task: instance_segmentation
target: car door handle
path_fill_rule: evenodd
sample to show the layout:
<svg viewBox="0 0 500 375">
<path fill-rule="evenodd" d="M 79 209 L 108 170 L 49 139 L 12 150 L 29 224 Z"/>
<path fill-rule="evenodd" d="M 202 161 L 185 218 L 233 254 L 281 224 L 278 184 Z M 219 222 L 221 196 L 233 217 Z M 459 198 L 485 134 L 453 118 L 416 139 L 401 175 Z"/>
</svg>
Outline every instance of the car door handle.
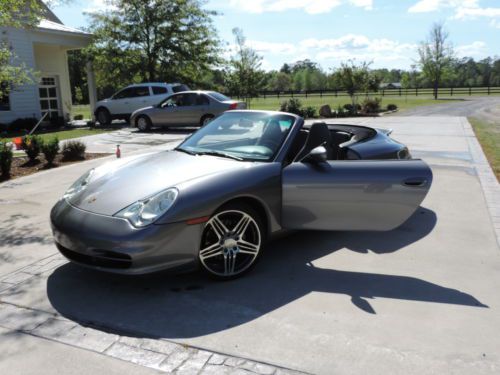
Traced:
<svg viewBox="0 0 500 375">
<path fill-rule="evenodd" d="M 410 178 L 403 181 L 403 185 L 407 187 L 422 187 L 427 185 L 427 180 L 424 178 Z"/>
</svg>

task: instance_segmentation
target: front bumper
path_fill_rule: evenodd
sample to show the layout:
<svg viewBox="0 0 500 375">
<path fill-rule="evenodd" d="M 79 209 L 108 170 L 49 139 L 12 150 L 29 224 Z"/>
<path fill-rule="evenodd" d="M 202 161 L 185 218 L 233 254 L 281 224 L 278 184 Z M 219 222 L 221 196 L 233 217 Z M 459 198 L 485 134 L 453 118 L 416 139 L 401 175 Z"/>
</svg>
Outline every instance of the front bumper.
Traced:
<svg viewBox="0 0 500 375">
<path fill-rule="evenodd" d="M 72 262 L 92 268 L 114 273 L 125 274 L 145 274 L 170 269 L 190 270 L 196 268 L 198 263 L 197 258 L 203 225 L 188 225 L 184 222 L 159 225 L 154 224 L 144 228 L 135 228 L 125 219 L 96 214 L 76 208 L 62 199 L 54 207 L 51 212 L 51 223 L 54 239 L 60 252 Z"/>
</svg>

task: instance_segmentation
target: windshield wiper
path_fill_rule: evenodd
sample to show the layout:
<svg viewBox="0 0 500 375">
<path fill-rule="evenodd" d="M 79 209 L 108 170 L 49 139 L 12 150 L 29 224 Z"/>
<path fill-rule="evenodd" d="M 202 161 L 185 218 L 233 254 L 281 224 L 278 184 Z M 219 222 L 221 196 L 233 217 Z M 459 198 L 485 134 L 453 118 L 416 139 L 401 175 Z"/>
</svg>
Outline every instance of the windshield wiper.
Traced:
<svg viewBox="0 0 500 375">
<path fill-rule="evenodd" d="M 244 159 L 233 155 L 222 152 L 216 151 L 206 151 L 202 152 L 198 152 L 195 154 L 200 155 L 218 156 L 232 159 L 234 160 L 243 161 Z"/>
<path fill-rule="evenodd" d="M 185 153 L 191 155 L 196 155 L 198 154 L 192 151 L 181 148 L 176 148 L 173 150 Z"/>
</svg>

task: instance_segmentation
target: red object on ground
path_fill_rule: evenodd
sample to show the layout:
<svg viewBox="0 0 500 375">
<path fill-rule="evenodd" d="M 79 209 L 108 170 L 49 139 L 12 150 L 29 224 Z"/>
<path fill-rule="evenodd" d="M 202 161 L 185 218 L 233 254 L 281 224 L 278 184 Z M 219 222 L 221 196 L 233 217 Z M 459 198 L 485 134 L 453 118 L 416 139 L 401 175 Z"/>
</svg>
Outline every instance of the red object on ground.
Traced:
<svg viewBox="0 0 500 375">
<path fill-rule="evenodd" d="M 116 157 L 119 158 L 121 158 L 121 152 L 120 147 L 121 146 L 117 145 L 116 153 Z"/>
<path fill-rule="evenodd" d="M 22 148 L 22 138 L 20 137 L 18 137 L 13 139 L 13 142 L 16 148 L 16 150 L 21 150 Z"/>
</svg>

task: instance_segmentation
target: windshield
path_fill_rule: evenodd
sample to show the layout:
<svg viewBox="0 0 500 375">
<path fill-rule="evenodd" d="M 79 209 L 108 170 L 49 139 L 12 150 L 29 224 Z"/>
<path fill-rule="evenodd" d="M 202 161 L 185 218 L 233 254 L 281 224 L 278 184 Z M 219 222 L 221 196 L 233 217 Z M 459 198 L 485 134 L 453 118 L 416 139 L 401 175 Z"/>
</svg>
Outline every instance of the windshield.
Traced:
<svg viewBox="0 0 500 375">
<path fill-rule="evenodd" d="M 195 133 L 178 147 L 177 150 L 195 154 L 215 154 L 235 159 L 261 161 L 270 161 L 278 151 L 296 120 L 293 116 L 282 114 L 272 114 L 256 112 L 228 112 L 214 120 Z"/>
</svg>

